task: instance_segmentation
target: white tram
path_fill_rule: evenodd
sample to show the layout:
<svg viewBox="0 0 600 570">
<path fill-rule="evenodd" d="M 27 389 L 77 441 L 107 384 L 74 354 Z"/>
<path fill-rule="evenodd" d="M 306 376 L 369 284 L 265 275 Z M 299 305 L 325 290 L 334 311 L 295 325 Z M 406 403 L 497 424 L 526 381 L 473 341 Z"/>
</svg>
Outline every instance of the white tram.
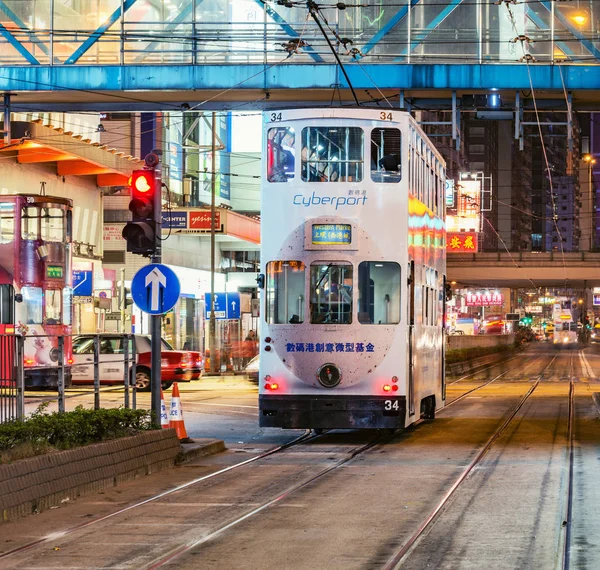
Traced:
<svg viewBox="0 0 600 570">
<path fill-rule="evenodd" d="M 266 427 L 325 429 L 340 428 L 402 428 L 422 417 L 433 418 L 436 409 L 444 405 L 445 233 L 445 162 L 408 112 L 354 108 L 341 109 L 294 110 L 264 113 L 261 237 L 261 328 L 259 386 L 260 425 Z"/>
</svg>

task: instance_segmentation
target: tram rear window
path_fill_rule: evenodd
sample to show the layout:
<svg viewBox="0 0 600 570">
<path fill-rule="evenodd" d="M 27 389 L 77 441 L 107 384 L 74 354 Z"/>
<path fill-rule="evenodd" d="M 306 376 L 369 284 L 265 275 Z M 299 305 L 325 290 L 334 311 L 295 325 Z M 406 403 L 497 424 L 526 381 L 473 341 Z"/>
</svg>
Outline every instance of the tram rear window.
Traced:
<svg viewBox="0 0 600 570">
<path fill-rule="evenodd" d="M 310 323 L 325 324 L 331 323 L 348 324 L 352 323 L 352 309 L 353 265 L 344 262 L 320 263 L 311 264 L 310 273 Z"/>
<path fill-rule="evenodd" d="M 267 135 L 267 180 L 270 182 L 285 182 L 294 178 L 295 162 L 295 132 L 293 128 L 285 127 L 269 128 Z"/>
<path fill-rule="evenodd" d="M 21 214 L 21 238 L 24 240 L 34 240 L 39 239 L 39 210 L 36 206 L 22 207 Z"/>
<path fill-rule="evenodd" d="M 52 242 L 64 242 L 64 211 L 59 208 L 41 208 L 41 236 L 42 240 Z"/>
<path fill-rule="evenodd" d="M 400 280 L 401 272 L 399 264 L 392 262 L 361 262 L 358 268 L 358 285 L 359 289 L 358 300 L 358 319 L 361 324 L 375 324 L 382 325 L 400 323 Z"/>
<path fill-rule="evenodd" d="M 305 270 L 304 262 L 291 260 L 292 261 L 272 261 L 267 264 L 266 307 L 266 321 L 270 324 L 283 324 L 287 323 L 296 324 L 303 322 L 304 316 Z"/>
<path fill-rule="evenodd" d="M 357 127 L 330 126 L 332 127 L 307 127 L 302 130 L 301 168 L 303 181 L 314 182 L 360 182 L 363 178 L 364 157 L 363 130 Z"/>
<path fill-rule="evenodd" d="M 23 299 L 22 307 L 24 323 L 28 325 L 33 324 L 42 324 L 42 302 L 43 296 L 41 287 L 22 287 L 21 292 Z"/>
<path fill-rule="evenodd" d="M 371 135 L 371 177 L 374 182 L 387 183 L 395 183 L 401 181 L 401 134 L 399 129 L 393 128 L 377 128 L 372 130 Z"/>
</svg>

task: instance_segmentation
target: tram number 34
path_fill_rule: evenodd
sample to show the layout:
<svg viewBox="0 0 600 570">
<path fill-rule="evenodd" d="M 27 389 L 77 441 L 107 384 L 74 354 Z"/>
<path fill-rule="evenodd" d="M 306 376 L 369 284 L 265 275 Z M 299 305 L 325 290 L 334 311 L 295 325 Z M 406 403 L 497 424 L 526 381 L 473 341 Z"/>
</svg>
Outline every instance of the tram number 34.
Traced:
<svg viewBox="0 0 600 570">
<path fill-rule="evenodd" d="M 397 400 L 385 400 L 384 403 L 384 407 L 385 411 L 398 411 L 399 409 L 399 401 Z"/>
</svg>

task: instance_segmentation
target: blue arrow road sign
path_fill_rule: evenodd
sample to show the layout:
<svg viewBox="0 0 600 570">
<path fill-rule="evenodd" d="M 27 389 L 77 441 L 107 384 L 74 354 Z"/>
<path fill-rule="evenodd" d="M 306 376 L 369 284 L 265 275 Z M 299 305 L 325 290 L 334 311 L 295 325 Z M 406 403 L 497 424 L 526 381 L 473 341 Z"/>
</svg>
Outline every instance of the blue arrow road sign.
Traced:
<svg viewBox="0 0 600 570">
<path fill-rule="evenodd" d="M 180 295 L 181 288 L 179 280 L 176 274 L 167 266 L 160 264 L 150 264 L 140 269 L 135 275 L 132 281 L 131 288 L 131 292 L 134 303 L 141 311 L 155 315 L 162 314 L 170 310 L 176 303 Z"/>
<path fill-rule="evenodd" d="M 219 292 L 215 294 L 215 300 L 214 304 L 215 316 L 216 319 L 240 319 L 240 294 L 237 292 Z M 211 293 L 205 293 L 206 319 L 210 319 L 211 301 Z"/>
</svg>

